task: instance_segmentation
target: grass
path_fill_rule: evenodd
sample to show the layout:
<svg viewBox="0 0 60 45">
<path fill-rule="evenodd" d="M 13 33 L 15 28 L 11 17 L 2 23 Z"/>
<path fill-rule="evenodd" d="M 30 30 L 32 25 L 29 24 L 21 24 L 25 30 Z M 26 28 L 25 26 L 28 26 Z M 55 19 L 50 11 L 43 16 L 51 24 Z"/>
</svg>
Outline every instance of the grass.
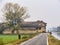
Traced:
<svg viewBox="0 0 60 45">
<path fill-rule="evenodd" d="M 60 40 L 56 39 L 56 38 L 49 34 L 48 37 L 48 44 L 51 45 L 60 45 Z"/>
<path fill-rule="evenodd" d="M 20 43 L 27 40 L 37 34 L 21 34 L 21 39 L 19 41 L 18 36 L 19 35 L 0 35 L 0 42 L 4 44 L 9 44 L 7 45 L 11 44 L 10 45 L 13 43 L 14 45 L 18 43 Z M 1 43 L 0 45 L 2 45 Z"/>
<path fill-rule="evenodd" d="M 0 35 L 0 40 L 4 41 L 2 42 L 4 43 L 8 43 L 18 40 L 18 36 L 16 35 Z"/>
</svg>

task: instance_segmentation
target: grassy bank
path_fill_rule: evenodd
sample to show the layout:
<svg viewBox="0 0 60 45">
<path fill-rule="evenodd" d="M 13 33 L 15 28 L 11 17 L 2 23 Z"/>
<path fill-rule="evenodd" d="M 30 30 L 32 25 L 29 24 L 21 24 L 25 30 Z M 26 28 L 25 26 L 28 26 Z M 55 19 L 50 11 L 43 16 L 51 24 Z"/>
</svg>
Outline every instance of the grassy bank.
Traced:
<svg viewBox="0 0 60 45">
<path fill-rule="evenodd" d="M 35 35 L 37 34 L 21 34 L 21 39 L 19 41 L 18 36 L 19 35 L 0 35 L 0 45 L 5 45 L 5 44 L 10 45 L 17 45 L 24 41 L 25 41 L 31 38 Z M 1 44 L 1 43 L 2 43 L 3 44 Z"/>
<path fill-rule="evenodd" d="M 48 44 L 51 45 L 60 45 L 60 40 L 56 39 L 56 38 L 49 34 L 48 37 Z"/>
</svg>

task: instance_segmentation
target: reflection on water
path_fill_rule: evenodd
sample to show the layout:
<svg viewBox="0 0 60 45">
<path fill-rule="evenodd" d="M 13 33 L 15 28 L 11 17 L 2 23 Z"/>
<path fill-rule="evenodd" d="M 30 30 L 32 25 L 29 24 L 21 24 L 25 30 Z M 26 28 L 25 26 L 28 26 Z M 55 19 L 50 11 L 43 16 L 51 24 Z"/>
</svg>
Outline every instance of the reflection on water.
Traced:
<svg viewBox="0 0 60 45">
<path fill-rule="evenodd" d="M 59 40 L 60 40 L 60 32 L 52 32 L 52 35 Z"/>
</svg>

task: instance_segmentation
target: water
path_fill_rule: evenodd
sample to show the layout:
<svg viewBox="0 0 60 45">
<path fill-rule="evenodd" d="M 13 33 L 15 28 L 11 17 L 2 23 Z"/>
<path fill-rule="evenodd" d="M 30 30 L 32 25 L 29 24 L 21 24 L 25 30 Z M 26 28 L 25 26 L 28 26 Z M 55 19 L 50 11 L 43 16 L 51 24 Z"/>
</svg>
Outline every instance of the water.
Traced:
<svg viewBox="0 0 60 45">
<path fill-rule="evenodd" d="M 52 32 L 52 35 L 59 40 L 60 40 L 60 32 Z"/>
</svg>

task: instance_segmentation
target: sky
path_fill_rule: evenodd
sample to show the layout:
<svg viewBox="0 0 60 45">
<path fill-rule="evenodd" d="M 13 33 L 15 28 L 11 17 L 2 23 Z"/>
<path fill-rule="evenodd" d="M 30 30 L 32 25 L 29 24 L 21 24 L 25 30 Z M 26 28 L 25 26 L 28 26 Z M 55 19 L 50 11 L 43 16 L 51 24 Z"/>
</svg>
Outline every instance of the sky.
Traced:
<svg viewBox="0 0 60 45">
<path fill-rule="evenodd" d="M 47 28 L 59 26 L 60 24 L 60 19 L 59 21 L 60 17 L 60 0 L 0 0 L 0 22 L 3 22 L 4 20 L 3 14 L 1 10 L 2 8 L 3 10 L 3 6 L 8 2 L 18 3 L 20 6 L 23 6 L 27 8 L 28 10 L 28 12 L 30 16 L 30 18 L 24 20 L 29 21 L 33 21 L 42 20 L 47 23 Z"/>
</svg>

